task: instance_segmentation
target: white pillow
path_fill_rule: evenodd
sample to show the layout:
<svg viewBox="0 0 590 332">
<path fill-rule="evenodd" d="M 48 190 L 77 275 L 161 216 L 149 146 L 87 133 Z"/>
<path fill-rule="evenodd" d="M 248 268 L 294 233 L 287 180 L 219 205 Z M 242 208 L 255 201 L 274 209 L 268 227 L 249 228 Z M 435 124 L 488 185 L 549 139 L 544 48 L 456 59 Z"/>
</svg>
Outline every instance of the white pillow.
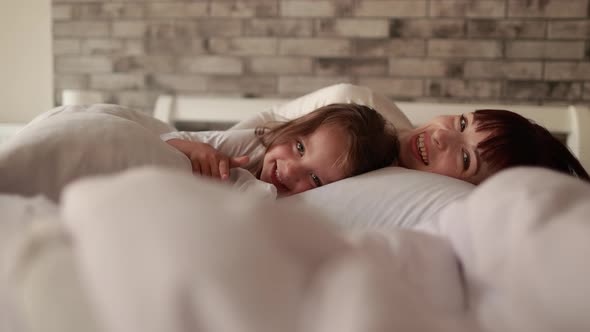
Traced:
<svg viewBox="0 0 590 332">
<path fill-rule="evenodd" d="M 411 228 L 425 221 L 431 220 L 448 204 L 469 194 L 474 187 L 472 184 L 452 178 L 436 174 L 423 172 L 397 167 L 388 167 L 358 176 L 338 181 L 322 187 L 282 199 L 280 203 L 289 204 L 299 204 L 316 208 L 324 213 L 330 219 L 342 225 L 356 227 L 385 228 L 398 227 Z"/>
<path fill-rule="evenodd" d="M 392 167 L 344 180 L 288 198 L 287 202 L 299 200 L 310 206 L 318 207 L 338 223 L 351 226 L 374 227 L 412 227 L 435 216 L 444 206 L 470 192 L 474 186 L 465 182 L 444 176 L 400 168 Z M 252 118 L 241 122 L 232 128 L 252 128 L 270 121 L 292 119 L 308 113 L 322 106 L 334 103 L 356 103 L 369 106 L 378 111 L 397 128 L 412 128 L 410 121 L 389 98 L 374 92 L 366 87 L 349 84 L 337 84 L 316 91 L 284 104 L 278 105 L 268 112 L 263 112 Z"/>
<path fill-rule="evenodd" d="M 140 112 L 114 105 L 73 106 L 56 108 L 34 120 L 10 140 L 0 146 L 0 192 L 31 196 L 39 194 L 45 195 L 52 200 L 57 201 L 62 188 L 71 181 L 88 175 L 112 173 L 133 167 L 147 165 L 156 165 L 176 168 L 191 172 L 190 162 L 183 154 L 160 140 L 159 134 L 174 130 L 169 125 Z"/>
<path fill-rule="evenodd" d="M 231 128 L 233 129 L 254 128 L 270 121 L 283 121 L 299 117 L 323 106 L 335 103 L 355 103 L 371 107 L 380 113 L 397 128 L 412 128 L 411 122 L 399 108 L 388 98 L 382 95 L 375 93 L 366 87 L 342 83 L 323 88 L 283 104 L 277 105 L 270 111 L 262 112 L 251 118 L 240 122 Z"/>
</svg>

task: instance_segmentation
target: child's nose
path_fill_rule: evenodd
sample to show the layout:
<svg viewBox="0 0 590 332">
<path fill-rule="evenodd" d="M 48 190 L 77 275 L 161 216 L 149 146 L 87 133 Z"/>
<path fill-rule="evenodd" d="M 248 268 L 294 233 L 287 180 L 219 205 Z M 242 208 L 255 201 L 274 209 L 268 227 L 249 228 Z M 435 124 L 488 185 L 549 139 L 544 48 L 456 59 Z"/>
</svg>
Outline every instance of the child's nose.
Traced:
<svg viewBox="0 0 590 332">
<path fill-rule="evenodd" d="M 285 178 L 291 182 L 298 181 L 301 176 L 303 172 L 303 167 L 299 164 L 301 163 L 294 162 L 290 162 L 286 164 L 285 171 Z"/>
</svg>

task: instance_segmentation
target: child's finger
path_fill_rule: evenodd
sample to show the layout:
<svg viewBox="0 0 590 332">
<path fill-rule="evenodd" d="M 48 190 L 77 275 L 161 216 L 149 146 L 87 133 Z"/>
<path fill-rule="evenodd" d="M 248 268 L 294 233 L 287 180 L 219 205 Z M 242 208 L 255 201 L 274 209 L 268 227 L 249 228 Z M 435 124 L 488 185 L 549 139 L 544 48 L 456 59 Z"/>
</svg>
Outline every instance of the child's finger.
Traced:
<svg viewBox="0 0 590 332">
<path fill-rule="evenodd" d="M 225 180 L 229 178 L 229 160 L 226 158 L 224 158 L 220 160 L 218 169 L 221 180 Z"/>
<path fill-rule="evenodd" d="M 201 175 L 204 176 L 211 176 L 211 171 L 209 163 L 205 161 L 200 164 L 201 170 Z"/>
<path fill-rule="evenodd" d="M 201 173 L 200 164 L 197 162 L 193 162 L 192 165 L 193 174 L 200 175 L 201 175 Z"/>
<path fill-rule="evenodd" d="M 229 166 L 230 168 L 239 167 L 243 166 L 249 162 L 249 157 L 247 156 L 241 156 L 239 157 L 235 157 L 230 159 L 230 163 Z"/>
<path fill-rule="evenodd" d="M 219 162 L 217 158 L 210 158 L 209 161 L 209 165 L 211 173 L 211 176 L 215 178 L 219 178 L 220 177 L 219 166 Z"/>
</svg>

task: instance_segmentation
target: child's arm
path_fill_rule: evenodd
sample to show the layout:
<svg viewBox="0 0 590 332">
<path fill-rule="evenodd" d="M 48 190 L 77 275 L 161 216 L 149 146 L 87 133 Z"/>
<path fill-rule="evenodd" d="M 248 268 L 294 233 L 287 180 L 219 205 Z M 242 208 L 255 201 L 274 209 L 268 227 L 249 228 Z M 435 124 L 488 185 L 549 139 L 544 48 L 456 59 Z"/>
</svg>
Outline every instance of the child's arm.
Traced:
<svg viewBox="0 0 590 332">
<path fill-rule="evenodd" d="M 247 164 L 249 160 L 248 156 L 233 157 L 231 158 L 220 152 L 207 143 L 174 138 L 166 140 L 166 142 L 186 155 L 190 159 L 192 167 L 193 173 L 205 176 L 209 176 L 225 180 L 229 178 L 229 170 L 235 167 L 239 167 Z"/>
</svg>

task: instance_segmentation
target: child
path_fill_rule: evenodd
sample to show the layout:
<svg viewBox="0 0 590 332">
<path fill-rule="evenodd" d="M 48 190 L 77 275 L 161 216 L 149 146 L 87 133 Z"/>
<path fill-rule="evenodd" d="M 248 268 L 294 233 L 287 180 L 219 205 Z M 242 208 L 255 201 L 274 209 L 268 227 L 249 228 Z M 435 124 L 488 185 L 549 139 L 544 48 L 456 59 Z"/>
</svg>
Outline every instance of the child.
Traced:
<svg viewBox="0 0 590 332">
<path fill-rule="evenodd" d="M 253 185 L 252 179 L 257 179 L 257 186 L 280 197 L 292 195 L 346 178 L 391 165 L 395 161 L 399 151 L 399 144 L 393 127 L 376 111 L 368 107 L 355 104 L 332 104 L 320 108 L 302 117 L 278 124 L 270 124 L 254 129 L 202 132 L 175 132 L 162 135 L 162 139 L 188 156 L 191 161 L 194 173 L 227 179 L 230 168 L 241 167 L 231 171 L 231 179 L 234 184 L 243 188 Z"/>
</svg>

